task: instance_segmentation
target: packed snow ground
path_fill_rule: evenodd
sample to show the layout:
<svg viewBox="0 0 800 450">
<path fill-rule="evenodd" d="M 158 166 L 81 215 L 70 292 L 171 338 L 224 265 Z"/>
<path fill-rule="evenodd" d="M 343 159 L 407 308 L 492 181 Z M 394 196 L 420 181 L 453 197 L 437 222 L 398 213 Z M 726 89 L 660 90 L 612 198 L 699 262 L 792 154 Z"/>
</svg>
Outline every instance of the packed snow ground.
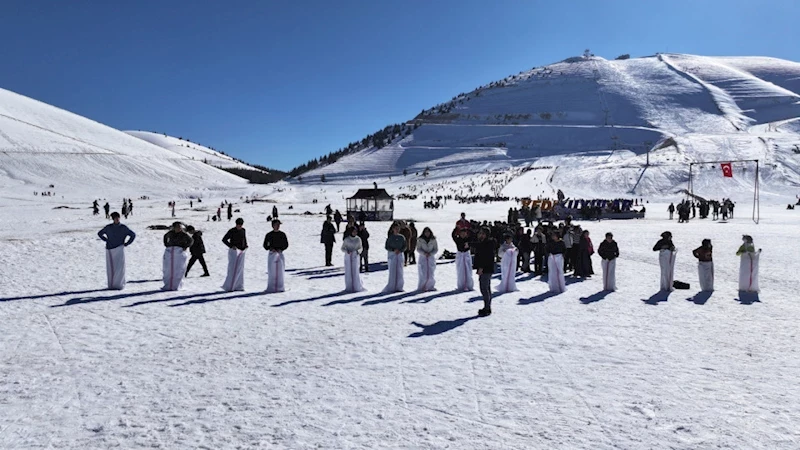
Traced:
<svg viewBox="0 0 800 450">
<path fill-rule="evenodd" d="M 798 213 L 777 205 L 763 206 L 761 224 L 753 225 L 748 204 L 740 202 L 735 219 L 725 223 L 699 219 L 683 225 L 667 220 L 665 203 L 649 203 L 647 220 L 583 222 L 597 246 L 605 231 L 612 231 L 621 248 L 617 293 L 601 293 L 601 279 L 569 280 L 568 292 L 550 298 L 544 281 L 520 273 L 517 292 L 495 297 L 492 317 L 478 319 L 479 292 L 456 293 L 452 262 L 439 261 L 436 293 L 416 293 L 416 265 L 405 268 L 406 293 L 381 295 L 387 277 L 383 244 L 388 223 L 369 223 L 373 272 L 363 277 L 367 292 L 343 295 L 341 252 L 336 251 L 334 268 L 325 268 L 319 234 L 323 216 L 317 215 L 328 202 L 340 210 L 353 185 L 279 186 L 259 188 L 278 205 L 291 244 L 287 252 L 287 293 L 264 295 L 266 253 L 261 247 L 272 203 L 236 204 L 249 236 L 244 293 L 222 293 L 227 251 L 219 239 L 232 224 L 205 221 L 223 198 L 208 198 L 193 209 L 181 198 L 176 218 L 203 230 L 211 278 L 199 278 L 202 268 L 195 266 L 182 292 L 161 292 L 162 231 L 148 231 L 146 225 L 172 223 L 166 200 L 138 201 L 127 223 L 139 235 L 127 252 L 129 284 L 123 292 L 106 291 L 103 246 L 95 234 L 107 221 L 91 216 L 90 201 L 65 203 L 78 209 L 54 209 L 51 200 L 0 201 L 0 324 L 0 448 L 382 448 L 777 448 L 796 449 L 800 444 L 800 363 L 798 358 L 796 280 Z M 460 211 L 478 220 L 503 220 L 511 203 L 460 205 L 450 201 L 443 210 L 424 210 L 421 199 L 396 201 L 396 218 L 416 219 L 419 230 L 430 225 L 443 249 L 455 249 L 448 236 Z M 679 252 L 675 279 L 689 282 L 693 288 L 659 297 L 657 257 L 651 248 L 663 230 L 672 230 Z M 751 234 L 762 251 L 761 294 L 744 296 L 737 291 L 738 261 L 734 254 L 743 233 Z M 706 237 L 715 244 L 716 291 L 709 297 L 698 294 L 696 263 L 690 252 Z M 547 190 L 545 175 L 536 175 L 530 186 Z M 523 181 L 507 186 L 508 191 L 523 192 Z"/>
</svg>

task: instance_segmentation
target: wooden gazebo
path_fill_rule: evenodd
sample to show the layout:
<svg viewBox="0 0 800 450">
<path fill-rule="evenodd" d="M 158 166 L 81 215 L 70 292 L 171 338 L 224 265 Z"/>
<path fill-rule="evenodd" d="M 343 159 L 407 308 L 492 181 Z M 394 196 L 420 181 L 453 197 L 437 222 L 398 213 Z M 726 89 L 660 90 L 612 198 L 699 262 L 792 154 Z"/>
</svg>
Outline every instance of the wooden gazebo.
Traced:
<svg viewBox="0 0 800 450">
<path fill-rule="evenodd" d="M 353 217 L 357 220 L 376 221 L 392 221 L 394 205 L 392 196 L 384 189 L 360 189 L 351 197 L 347 199 L 347 214 Z"/>
</svg>

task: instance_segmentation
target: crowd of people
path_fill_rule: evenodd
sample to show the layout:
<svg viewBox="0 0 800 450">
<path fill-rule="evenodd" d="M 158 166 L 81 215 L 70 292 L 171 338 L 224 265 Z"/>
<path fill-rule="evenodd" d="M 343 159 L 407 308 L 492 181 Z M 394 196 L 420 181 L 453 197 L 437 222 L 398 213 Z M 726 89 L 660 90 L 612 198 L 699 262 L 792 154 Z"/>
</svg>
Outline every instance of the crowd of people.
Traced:
<svg viewBox="0 0 800 450">
<path fill-rule="evenodd" d="M 702 219 L 707 219 L 710 213 L 713 220 L 724 220 L 733 219 L 735 204 L 731 199 L 723 199 L 722 201 L 710 200 L 711 201 L 702 200 L 694 201 L 684 200 L 676 205 L 671 202 L 666 211 L 669 213 L 669 219 L 673 220 L 676 211 L 678 215 L 678 223 L 685 223 L 698 216 Z"/>
<path fill-rule="evenodd" d="M 483 222 L 467 219 L 464 212 L 456 223 L 450 237 L 456 248 L 455 255 L 445 251 L 441 257 L 455 259 L 456 287 L 458 291 L 474 290 L 473 270 L 477 276 L 479 288 L 484 304 L 477 314 L 484 317 L 491 314 L 492 295 L 491 280 L 499 265 L 501 276 L 497 292 L 516 292 L 516 274 L 520 272 L 546 275 L 550 292 L 557 294 L 566 291 L 565 274 L 571 271 L 574 277 L 588 279 L 595 275 L 592 259 L 596 249 L 589 233 L 569 217 L 559 223 L 538 221 L 534 227 L 522 227 L 512 207 L 507 221 Z M 383 293 L 404 291 L 403 273 L 406 266 L 417 265 L 419 279 L 417 291 L 435 290 L 436 261 L 440 246 L 431 229 L 425 226 L 420 234 L 414 222 L 393 221 L 383 245 L 387 253 L 388 281 Z M 164 290 L 176 290 L 182 287 L 184 278 L 198 261 L 203 269 L 203 276 L 210 276 L 204 257 L 205 247 L 201 231 L 175 221 L 163 239 L 165 249 L 163 261 Z M 364 290 L 359 273 L 369 272 L 369 233 L 365 223 L 349 216 L 342 237 L 341 250 L 344 254 L 345 290 L 350 293 Z M 124 248 L 133 244 L 136 234 L 120 222 L 120 214 L 115 212 L 110 215 L 112 222 L 97 233 L 106 244 L 106 261 L 109 289 L 123 289 L 125 284 Z M 245 256 L 248 245 L 243 219 L 238 218 L 221 240 L 228 248 L 228 265 L 226 278 L 222 286 L 225 291 L 243 291 Z M 268 292 L 284 292 L 284 254 L 289 246 L 288 238 L 280 228 L 282 224 L 275 206 L 271 223 L 272 229 L 264 238 L 263 248 L 267 251 Z M 761 250 L 754 247 L 752 237 L 743 235 L 743 242 L 736 255 L 741 257 L 739 287 L 743 291 L 758 292 L 758 261 Z M 658 253 L 661 272 L 660 289 L 668 292 L 681 284 L 674 279 L 676 249 L 672 241 L 672 234 L 668 231 L 663 233 L 652 250 Z M 611 233 L 606 233 L 595 252 L 600 256 L 604 291 L 616 291 L 615 268 L 620 250 Z M 708 238 L 691 253 L 698 259 L 698 277 L 702 291 L 710 291 L 714 289 L 713 246 Z M 332 253 L 340 228 L 331 215 L 327 215 L 320 233 L 320 241 L 325 247 L 325 266 L 333 266 Z"/>
</svg>

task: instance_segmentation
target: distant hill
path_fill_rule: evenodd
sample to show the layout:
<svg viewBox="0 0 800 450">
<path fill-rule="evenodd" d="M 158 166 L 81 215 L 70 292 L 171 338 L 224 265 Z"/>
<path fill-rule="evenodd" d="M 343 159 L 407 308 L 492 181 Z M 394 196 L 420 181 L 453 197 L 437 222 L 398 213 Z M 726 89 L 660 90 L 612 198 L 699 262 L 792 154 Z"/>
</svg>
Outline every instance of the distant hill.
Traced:
<svg viewBox="0 0 800 450">
<path fill-rule="evenodd" d="M 211 189 L 246 187 L 247 180 L 191 158 L 150 143 L 89 119 L 0 88 L 0 193 L 7 197 L 32 195 L 33 191 L 55 191 L 57 195 L 104 196 L 134 197 L 157 194 L 167 195 L 199 193 Z"/>
<path fill-rule="evenodd" d="M 676 54 L 661 54 L 649 57 L 611 60 L 589 55 L 527 70 L 453 97 L 451 101 L 429 108 L 402 124 L 392 125 L 348 146 L 296 168 L 291 174 L 307 181 L 319 181 L 324 175 L 328 181 L 358 177 L 370 178 L 428 171 L 431 176 L 473 173 L 493 169 L 524 166 L 552 166 L 556 168 L 550 183 L 570 189 L 603 192 L 659 193 L 686 186 L 689 162 L 746 159 L 760 159 L 763 183 L 773 189 L 800 187 L 800 63 L 765 57 L 710 57 Z M 715 184 L 717 173 L 708 165 L 708 180 L 702 171 L 695 173 L 697 184 Z M 735 177 L 743 189 L 751 189 L 752 177 Z M 741 164 L 742 173 L 746 173 L 747 164 Z"/>
</svg>

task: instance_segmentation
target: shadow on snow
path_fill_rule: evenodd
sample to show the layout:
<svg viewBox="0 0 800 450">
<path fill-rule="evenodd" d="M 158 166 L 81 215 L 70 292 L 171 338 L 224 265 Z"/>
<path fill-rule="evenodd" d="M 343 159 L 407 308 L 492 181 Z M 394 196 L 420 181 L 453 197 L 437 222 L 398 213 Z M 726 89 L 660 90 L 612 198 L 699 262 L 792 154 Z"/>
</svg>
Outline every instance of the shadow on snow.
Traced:
<svg viewBox="0 0 800 450">
<path fill-rule="evenodd" d="M 712 295 L 712 291 L 700 291 L 693 296 L 686 299 L 688 301 L 692 302 L 697 305 L 703 305 L 709 300 Z"/>
<path fill-rule="evenodd" d="M 759 293 L 753 292 L 739 291 L 739 297 L 735 299 L 742 305 L 751 305 L 755 303 L 760 303 Z"/>
<path fill-rule="evenodd" d="M 641 299 L 646 304 L 655 306 L 663 302 L 667 302 L 669 297 L 672 292 L 670 291 L 659 291 L 647 299 Z"/>
<path fill-rule="evenodd" d="M 603 300 L 603 299 L 613 291 L 607 290 L 602 291 L 598 292 L 587 297 L 580 298 L 581 303 L 585 304 L 589 304 Z"/>
<path fill-rule="evenodd" d="M 441 334 L 459 327 L 470 321 L 478 318 L 478 315 L 454 320 L 441 321 L 428 325 L 424 325 L 417 322 L 410 322 L 414 325 L 422 329 L 421 330 L 410 334 L 408 338 L 416 338 L 426 336 L 432 336 Z"/>
</svg>

